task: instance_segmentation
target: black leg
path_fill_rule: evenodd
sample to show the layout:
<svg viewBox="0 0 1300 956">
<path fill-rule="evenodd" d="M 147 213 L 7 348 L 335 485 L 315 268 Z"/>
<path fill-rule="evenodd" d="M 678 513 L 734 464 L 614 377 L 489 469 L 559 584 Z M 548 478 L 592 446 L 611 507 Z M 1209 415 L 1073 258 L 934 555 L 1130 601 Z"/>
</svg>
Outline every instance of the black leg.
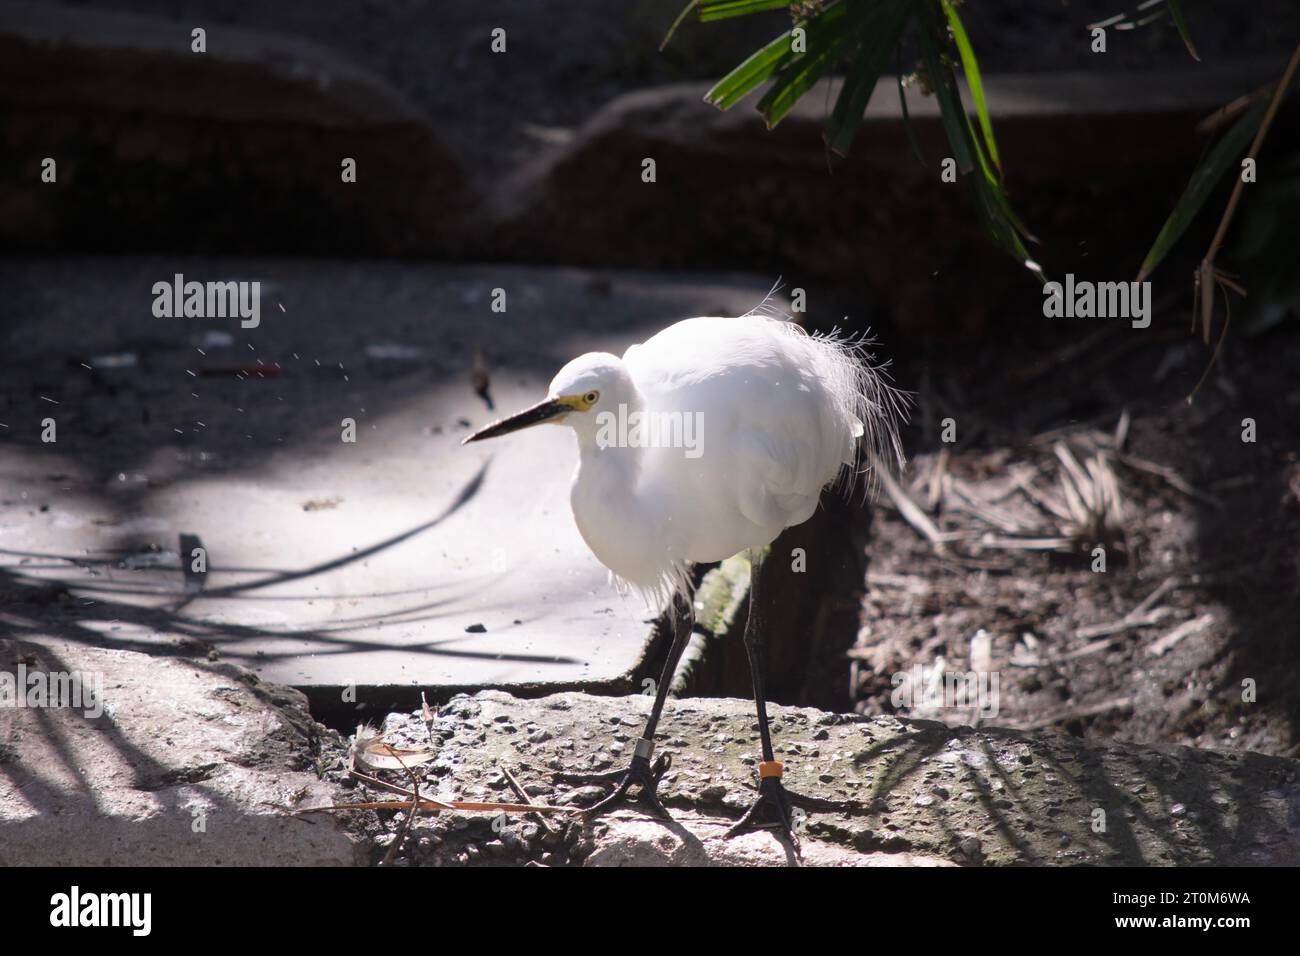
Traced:
<svg viewBox="0 0 1300 956">
<path fill-rule="evenodd" d="M 765 698 L 764 679 L 764 651 L 762 614 L 764 610 L 759 593 L 763 556 L 761 550 L 751 550 L 751 581 L 749 607 L 744 638 L 751 674 L 751 679 L 759 724 L 763 761 L 772 763 L 775 759 L 771 739 Z"/>
<path fill-rule="evenodd" d="M 751 551 L 751 577 L 749 610 L 744 637 L 749 662 L 761 738 L 762 760 L 759 770 L 759 795 L 741 819 L 727 832 L 729 837 L 756 829 L 770 828 L 779 829 L 793 846 L 798 846 L 793 824 L 793 807 L 810 810 L 841 810 L 849 808 L 849 804 L 806 797 L 786 790 L 781 781 L 783 765 L 776 761 L 772 744 L 764 690 L 763 596 L 759 586 L 763 557 L 760 550 Z"/>
<path fill-rule="evenodd" d="M 694 629 L 694 612 L 691 596 L 678 595 L 673 599 L 672 612 L 673 639 L 656 690 L 655 702 L 641 737 L 637 740 L 631 764 L 627 769 L 592 773 L 558 773 L 553 776 L 561 782 L 580 784 L 614 784 L 614 790 L 587 810 L 588 814 L 600 813 L 628 799 L 632 786 L 639 786 L 639 794 L 635 799 L 654 815 L 667 819 L 672 819 L 657 797 L 657 785 L 671 765 L 671 756 L 665 753 L 652 763 L 655 732 L 679 661 Z"/>
</svg>

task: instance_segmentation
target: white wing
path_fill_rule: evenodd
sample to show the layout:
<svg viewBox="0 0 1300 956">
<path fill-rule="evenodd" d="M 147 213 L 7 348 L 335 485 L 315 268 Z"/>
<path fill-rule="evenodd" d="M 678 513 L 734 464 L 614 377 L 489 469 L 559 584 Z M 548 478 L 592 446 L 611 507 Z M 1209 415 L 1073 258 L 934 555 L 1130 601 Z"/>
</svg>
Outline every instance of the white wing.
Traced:
<svg viewBox="0 0 1300 956">
<path fill-rule="evenodd" d="M 689 526 L 679 531 L 690 560 L 719 560 L 741 550 L 769 543 L 783 528 L 803 522 L 815 512 L 822 488 L 837 477 L 843 464 L 853 464 L 863 425 L 857 414 L 859 404 L 858 373 L 850 356 L 832 342 L 806 335 L 800 327 L 758 315 L 735 318 L 704 317 L 681 321 L 627 351 L 624 359 L 650 411 L 700 416 L 704 446 L 698 459 L 686 458 L 679 449 L 656 449 L 645 458 L 644 493 L 690 484 L 700 505 L 692 514 L 674 516 L 675 520 L 696 527 L 707 526 L 709 535 L 693 536 Z"/>
</svg>

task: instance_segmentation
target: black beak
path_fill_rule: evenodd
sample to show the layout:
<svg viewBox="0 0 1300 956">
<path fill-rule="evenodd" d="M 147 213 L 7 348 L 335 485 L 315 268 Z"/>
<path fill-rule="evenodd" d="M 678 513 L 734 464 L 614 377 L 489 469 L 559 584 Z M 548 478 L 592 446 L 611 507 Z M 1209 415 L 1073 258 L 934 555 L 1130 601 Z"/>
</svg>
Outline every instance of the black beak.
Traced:
<svg viewBox="0 0 1300 956">
<path fill-rule="evenodd" d="M 513 415 L 489 425 L 465 438 L 461 444 L 497 437 L 534 425 L 553 420 L 574 410 L 571 406 L 557 400 L 547 399 Z"/>
</svg>

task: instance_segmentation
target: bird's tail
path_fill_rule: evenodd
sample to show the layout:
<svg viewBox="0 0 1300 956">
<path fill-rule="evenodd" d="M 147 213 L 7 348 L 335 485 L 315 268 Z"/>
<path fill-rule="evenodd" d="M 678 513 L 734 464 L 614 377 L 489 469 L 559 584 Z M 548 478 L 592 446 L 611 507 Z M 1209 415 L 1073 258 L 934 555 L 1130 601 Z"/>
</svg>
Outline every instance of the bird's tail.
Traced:
<svg viewBox="0 0 1300 956">
<path fill-rule="evenodd" d="M 860 486 L 867 497 L 879 491 L 881 469 L 899 474 L 906 462 L 899 434 L 900 426 L 908 420 L 913 396 L 894 385 L 888 369 L 890 363 L 877 361 L 872 349 L 878 342 L 869 332 L 857 334 L 845 333 L 836 328 L 827 333 L 810 334 L 792 322 L 785 325 L 789 333 L 800 337 L 812 347 L 821 378 L 835 406 L 835 419 L 841 429 L 847 427 L 851 437 L 845 444 L 843 467 L 834 487 L 847 498 Z"/>
<path fill-rule="evenodd" d="M 879 343 L 869 331 L 858 334 L 843 333 L 837 326 L 828 333 L 809 334 L 781 305 L 778 297 L 784 282 L 779 278 L 762 302 L 745 316 L 764 316 L 778 321 L 789 334 L 805 337 L 814 346 L 822 374 L 837 405 L 837 418 L 849 424 L 854 439 L 847 444 L 843 468 L 835 487 L 848 498 L 858 486 L 869 496 L 879 491 L 879 476 L 882 468 L 899 475 L 906 463 L 899 435 L 900 425 L 907 422 L 913 401 L 912 393 L 895 387 L 888 371 L 890 361 L 878 362 L 871 349 Z"/>
<path fill-rule="evenodd" d="M 840 406 L 839 413 L 852 424 L 855 441 L 846 457 L 837 488 L 848 497 L 859 485 L 867 495 L 874 495 L 879 489 L 879 476 L 882 469 L 898 475 L 904 467 L 905 458 L 899 435 L 900 426 L 908 420 L 912 401 L 912 394 L 894 386 L 888 370 L 890 363 L 877 361 L 872 349 L 878 342 L 869 333 L 847 334 L 833 328 L 829 333 L 811 336 L 827 355 L 826 372 L 833 380 L 832 390 Z"/>
</svg>

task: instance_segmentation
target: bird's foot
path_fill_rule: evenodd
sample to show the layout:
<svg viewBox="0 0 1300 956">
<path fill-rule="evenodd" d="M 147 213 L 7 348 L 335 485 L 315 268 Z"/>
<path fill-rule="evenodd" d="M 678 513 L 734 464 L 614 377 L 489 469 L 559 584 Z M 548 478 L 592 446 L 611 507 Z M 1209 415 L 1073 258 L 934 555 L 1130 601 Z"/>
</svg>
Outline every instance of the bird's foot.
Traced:
<svg viewBox="0 0 1300 956">
<path fill-rule="evenodd" d="M 611 792 L 583 812 L 588 815 L 598 815 L 624 802 L 639 803 L 651 815 L 671 821 L 672 817 L 663 806 L 657 795 L 657 785 L 672 764 L 671 755 L 663 753 L 653 763 L 649 759 L 654 747 L 642 737 L 637 741 L 636 752 L 629 767 L 624 770 L 592 772 L 556 772 L 552 777 L 562 783 L 593 785 L 613 784 Z M 639 790 L 633 797 L 631 791 L 634 786 Z"/>
<path fill-rule="evenodd" d="M 810 797 L 787 790 L 781 780 L 783 766 L 779 761 L 760 763 L 759 795 L 739 821 L 727 831 L 727 839 L 758 829 L 775 829 L 781 831 L 792 846 L 798 847 L 797 831 L 805 811 L 848 811 L 858 807 L 855 803 Z"/>
</svg>

